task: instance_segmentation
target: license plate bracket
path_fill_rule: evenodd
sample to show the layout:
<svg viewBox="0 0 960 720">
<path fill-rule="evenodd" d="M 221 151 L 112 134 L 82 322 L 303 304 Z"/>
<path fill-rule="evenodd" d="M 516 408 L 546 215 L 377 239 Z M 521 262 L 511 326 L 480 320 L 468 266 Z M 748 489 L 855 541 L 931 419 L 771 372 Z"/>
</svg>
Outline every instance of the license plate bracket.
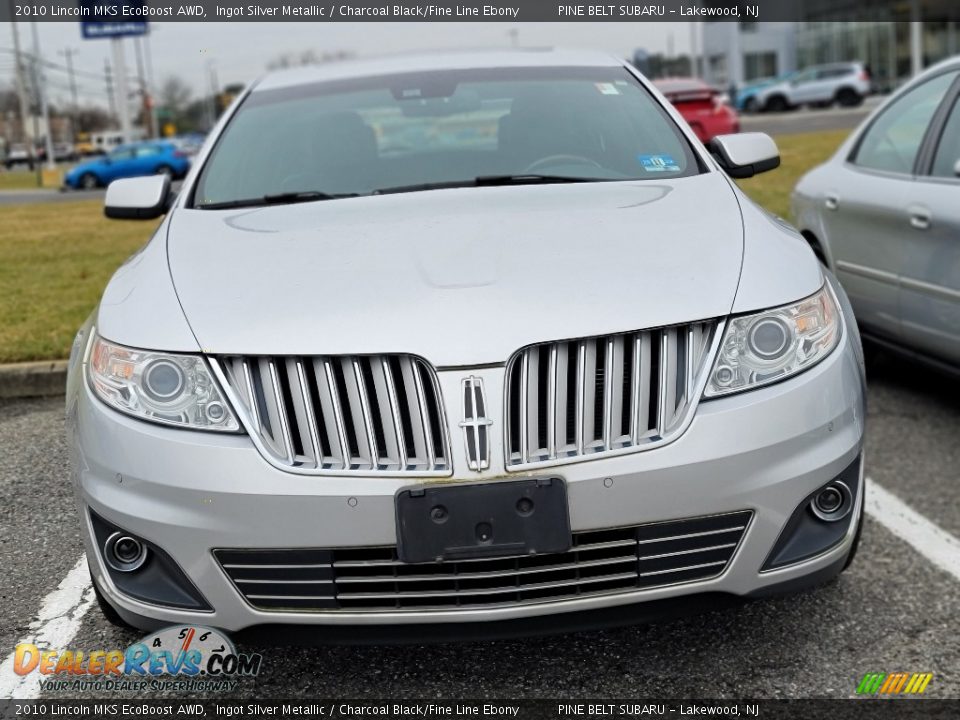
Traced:
<svg viewBox="0 0 960 720">
<path fill-rule="evenodd" d="M 410 563 L 562 552 L 570 550 L 571 537 L 566 486 L 560 477 L 544 477 L 502 482 L 402 487 L 395 500 L 399 560 Z"/>
</svg>

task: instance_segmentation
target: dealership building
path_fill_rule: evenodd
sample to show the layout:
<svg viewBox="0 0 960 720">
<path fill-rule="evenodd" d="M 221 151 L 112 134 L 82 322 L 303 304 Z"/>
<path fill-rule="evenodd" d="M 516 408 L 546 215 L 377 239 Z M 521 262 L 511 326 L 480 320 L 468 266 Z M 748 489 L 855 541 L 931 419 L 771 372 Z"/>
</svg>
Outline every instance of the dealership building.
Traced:
<svg viewBox="0 0 960 720">
<path fill-rule="evenodd" d="M 873 0 L 869 4 L 858 0 L 784 0 L 793 6 L 791 15 L 800 19 L 789 22 L 708 22 L 703 24 L 703 77 L 716 86 L 741 85 L 756 79 L 777 76 L 812 65 L 857 60 L 867 64 L 878 87 L 888 89 L 895 87 L 921 69 L 960 51 L 960 4 L 955 0 Z"/>
</svg>

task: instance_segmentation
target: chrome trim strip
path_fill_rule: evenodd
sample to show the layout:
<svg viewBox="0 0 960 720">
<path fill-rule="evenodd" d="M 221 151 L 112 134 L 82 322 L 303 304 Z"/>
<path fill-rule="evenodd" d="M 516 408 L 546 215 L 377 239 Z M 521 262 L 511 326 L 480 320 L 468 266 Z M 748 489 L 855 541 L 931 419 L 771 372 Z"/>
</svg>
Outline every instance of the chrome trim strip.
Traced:
<svg viewBox="0 0 960 720">
<path fill-rule="evenodd" d="M 640 573 L 640 577 L 644 577 L 661 575 L 711 567 L 718 565 L 726 565 L 730 560 L 722 560 L 713 562 L 699 564 L 690 566 L 653 571 Z"/>
<path fill-rule="evenodd" d="M 899 280 L 902 287 L 907 289 L 916 291 L 936 298 L 954 302 L 960 302 L 960 290 L 904 276 L 899 276 Z"/>
<path fill-rule="evenodd" d="M 684 555 L 737 547 L 737 543 L 728 543 L 725 544 L 685 550 L 669 553 L 665 553 L 638 557 L 639 560 L 646 560 L 659 559 Z"/>
<path fill-rule="evenodd" d="M 714 530 L 671 536 L 657 538 L 638 540 L 638 544 L 649 544 L 666 541 L 675 540 L 721 534 L 737 531 L 742 531 L 747 527 L 745 525 L 722 529 Z"/>
<path fill-rule="evenodd" d="M 578 562 L 574 561 L 545 566 L 540 566 L 510 570 L 494 570 L 487 572 L 477 572 L 461 573 L 457 572 L 416 575 L 388 575 L 368 576 L 364 575 L 352 576 L 344 575 L 336 577 L 336 584 L 363 584 L 378 583 L 385 584 L 409 582 L 451 581 L 534 575 L 539 573 L 568 571 L 580 568 L 599 567 L 622 564 L 626 562 L 636 563 L 637 559 L 636 554 L 614 558 L 608 558 Z M 461 589 L 462 593 L 469 593 L 470 589 Z"/>
<path fill-rule="evenodd" d="M 423 597 L 463 597 L 491 595 L 567 587 L 638 578 L 637 572 L 630 572 L 584 578 L 567 581 L 536 583 L 520 586 L 514 584 L 495 588 L 487 588 L 452 590 L 418 591 L 391 593 L 338 593 L 336 598 L 348 600 L 398 600 Z"/>
<path fill-rule="evenodd" d="M 844 260 L 836 260 L 836 269 L 888 284 L 894 285 L 898 285 L 898 277 L 896 274 Z"/>
</svg>

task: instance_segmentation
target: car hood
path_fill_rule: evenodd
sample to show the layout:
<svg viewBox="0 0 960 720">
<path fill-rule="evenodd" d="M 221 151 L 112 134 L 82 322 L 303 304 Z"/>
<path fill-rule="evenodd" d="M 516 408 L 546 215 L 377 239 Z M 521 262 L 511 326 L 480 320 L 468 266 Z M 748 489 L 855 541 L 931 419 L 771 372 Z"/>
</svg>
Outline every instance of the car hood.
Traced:
<svg viewBox="0 0 960 720">
<path fill-rule="evenodd" d="M 620 332 L 722 316 L 729 312 L 736 293 L 743 255 L 743 226 L 738 203 L 724 175 L 714 172 L 675 180 L 456 189 L 346 199 L 285 206 L 223 210 L 176 209 L 169 220 L 168 255 L 172 279 L 185 314 L 202 350 L 211 353 L 272 354 L 354 354 L 404 352 L 420 355 L 441 366 L 502 363 L 518 348 L 535 342 Z"/>
</svg>

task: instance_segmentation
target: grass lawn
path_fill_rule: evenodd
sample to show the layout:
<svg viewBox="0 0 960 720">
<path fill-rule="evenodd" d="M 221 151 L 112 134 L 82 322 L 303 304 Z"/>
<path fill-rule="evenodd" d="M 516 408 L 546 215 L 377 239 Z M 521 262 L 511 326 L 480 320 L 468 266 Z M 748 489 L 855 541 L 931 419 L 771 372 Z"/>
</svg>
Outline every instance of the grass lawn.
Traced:
<svg viewBox="0 0 960 720">
<path fill-rule="evenodd" d="M 749 179 L 737 181 L 741 188 L 756 202 L 775 214 L 790 220 L 790 194 L 797 181 L 806 171 L 828 159 L 849 134 L 847 130 L 784 135 L 775 138 L 781 153 L 781 164 L 778 169 Z"/>
<path fill-rule="evenodd" d="M 76 330 L 94 306 L 115 268 L 150 237 L 157 223 L 110 221 L 103 216 L 102 200 L 0 207 L 0 363 L 66 358 Z M 739 183 L 748 194 L 771 211 L 784 217 L 789 217 L 789 194 L 799 176 L 831 155 L 847 133 L 840 131 L 783 136 L 776 139 L 782 154 L 782 166 L 777 170 Z M 33 176 L 28 173 L 2 173 L 0 183 L 15 175 Z"/>
<path fill-rule="evenodd" d="M 67 358 L 76 331 L 96 303 L 106 283 L 118 266 L 150 237 L 157 223 L 113 221 L 104 218 L 101 199 L 52 204 L 0 205 L 0 363 L 34 360 Z"/>
<path fill-rule="evenodd" d="M 0 190 L 29 190 L 38 188 L 36 172 L 24 169 L 9 170 L 0 170 Z"/>
</svg>

